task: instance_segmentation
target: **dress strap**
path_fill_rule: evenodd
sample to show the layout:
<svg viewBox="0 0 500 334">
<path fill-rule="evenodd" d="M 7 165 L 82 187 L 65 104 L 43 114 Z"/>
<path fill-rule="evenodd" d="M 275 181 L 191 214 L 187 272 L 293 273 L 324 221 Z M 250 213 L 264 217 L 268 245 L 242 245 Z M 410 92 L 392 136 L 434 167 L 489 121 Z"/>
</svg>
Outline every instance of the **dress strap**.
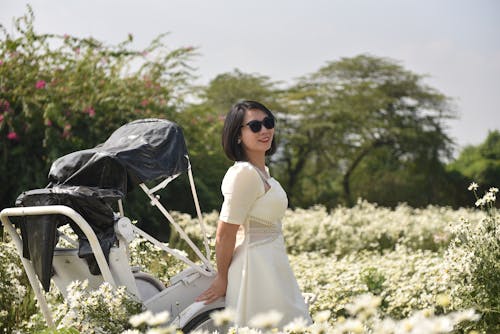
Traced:
<svg viewBox="0 0 500 334">
<path fill-rule="evenodd" d="M 271 185 L 269 183 L 268 179 L 269 179 L 260 169 L 253 165 L 252 165 L 256 170 L 263 181 L 263 182 L 270 188 L 266 189 L 266 193 L 271 187 Z"/>
</svg>

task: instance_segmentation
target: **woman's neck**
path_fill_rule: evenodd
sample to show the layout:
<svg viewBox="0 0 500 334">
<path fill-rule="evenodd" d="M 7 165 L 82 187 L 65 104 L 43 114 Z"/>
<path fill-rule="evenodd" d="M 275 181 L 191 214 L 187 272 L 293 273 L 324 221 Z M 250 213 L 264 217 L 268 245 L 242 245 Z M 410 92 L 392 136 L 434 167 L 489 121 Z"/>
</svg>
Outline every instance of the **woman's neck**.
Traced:
<svg viewBox="0 0 500 334">
<path fill-rule="evenodd" d="M 249 162 L 253 165 L 259 169 L 266 175 L 268 175 L 267 174 L 265 166 L 265 155 L 248 155 L 247 158 L 248 162 Z"/>
</svg>

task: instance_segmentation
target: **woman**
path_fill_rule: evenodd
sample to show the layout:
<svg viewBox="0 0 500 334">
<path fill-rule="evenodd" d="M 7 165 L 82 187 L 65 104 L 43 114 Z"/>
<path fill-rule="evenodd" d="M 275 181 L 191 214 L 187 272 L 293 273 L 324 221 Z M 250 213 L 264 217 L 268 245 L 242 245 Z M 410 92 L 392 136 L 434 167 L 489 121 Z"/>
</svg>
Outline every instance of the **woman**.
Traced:
<svg viewBox="0 0 500 334">
<path fill-rule="evenodd" d="M 236 311 L 235 325 L 247 327 L 250 319 L 257 314 L 275 310 L 283 315 L 279 328 L 300 316 L 311 323 L 308 309 L 289 264 L 281 228 L 281 221 L 288 204 L 286 194 L 278 182 L 269 175 L 269 171 L 265 164 L 265 156 L 274 153 L 276 149 L 274 134 L 275 117 L 265 106 L 255 101 L 244 101 L 234 105 L 226 117 L 223 131 L 222 144 L 227 157 L 236 163 L 228 169 L 221 186 L 224 197 L 224 202 L 221 209 L 216 236 L 216 253 L 218 274 L 210 287 L 196 299 L 210 303 L 221 297 L 226 296 L 226 307 Z"/>
</svg>

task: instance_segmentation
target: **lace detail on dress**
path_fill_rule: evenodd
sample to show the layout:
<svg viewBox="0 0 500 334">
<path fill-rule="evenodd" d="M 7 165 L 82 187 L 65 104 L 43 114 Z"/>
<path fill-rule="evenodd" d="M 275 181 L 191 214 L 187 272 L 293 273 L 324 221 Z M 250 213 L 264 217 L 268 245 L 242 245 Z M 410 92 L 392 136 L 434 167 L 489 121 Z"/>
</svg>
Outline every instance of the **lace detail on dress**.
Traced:
<svg viewBox="0 0 500 334">
<path fill-rule="evenodd" d="M 274 223 L 260 219 L 253 220 L 249 218 L 248 226 L 247 235 L 249 242 L 249 246 L 252 247 L 269 243 L 275 240 L 282 235 L 281 222 Z"/>
<path fill-rule="evenodd" d="M 255 223 L 268 226 L 273 225 L 275 225 L 275 223 L 269 220 L 267 220 L 257 217 L 250 215 L 249 214 L 248 219 L 249 223 Z"/>
</svg>

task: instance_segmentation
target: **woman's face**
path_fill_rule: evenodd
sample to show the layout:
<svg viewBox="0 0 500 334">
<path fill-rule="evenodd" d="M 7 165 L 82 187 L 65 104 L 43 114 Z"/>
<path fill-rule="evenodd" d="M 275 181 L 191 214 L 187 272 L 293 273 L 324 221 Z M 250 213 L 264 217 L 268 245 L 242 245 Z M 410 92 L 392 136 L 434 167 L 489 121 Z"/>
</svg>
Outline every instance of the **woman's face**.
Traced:
<svg viewBox="0 0 500 334">
<path fill-rule="evenodd" d="M 260 131 L 256 133 L 253 132 L 249 126 L 243 126 L 241 129 L 241 138 L 242 142 L 241 144 L 247 156 L 257 153 L 261 153 L 263 154 L 271 148 L 274 133 L 274 129 L 268 129 L 262 124 Z M 242 125 L 245 125 L 254 120 L 261 121 L 268 116 L 265 112 L 257 109 L 248 109 L 245 113 Z"/>
</svg>

